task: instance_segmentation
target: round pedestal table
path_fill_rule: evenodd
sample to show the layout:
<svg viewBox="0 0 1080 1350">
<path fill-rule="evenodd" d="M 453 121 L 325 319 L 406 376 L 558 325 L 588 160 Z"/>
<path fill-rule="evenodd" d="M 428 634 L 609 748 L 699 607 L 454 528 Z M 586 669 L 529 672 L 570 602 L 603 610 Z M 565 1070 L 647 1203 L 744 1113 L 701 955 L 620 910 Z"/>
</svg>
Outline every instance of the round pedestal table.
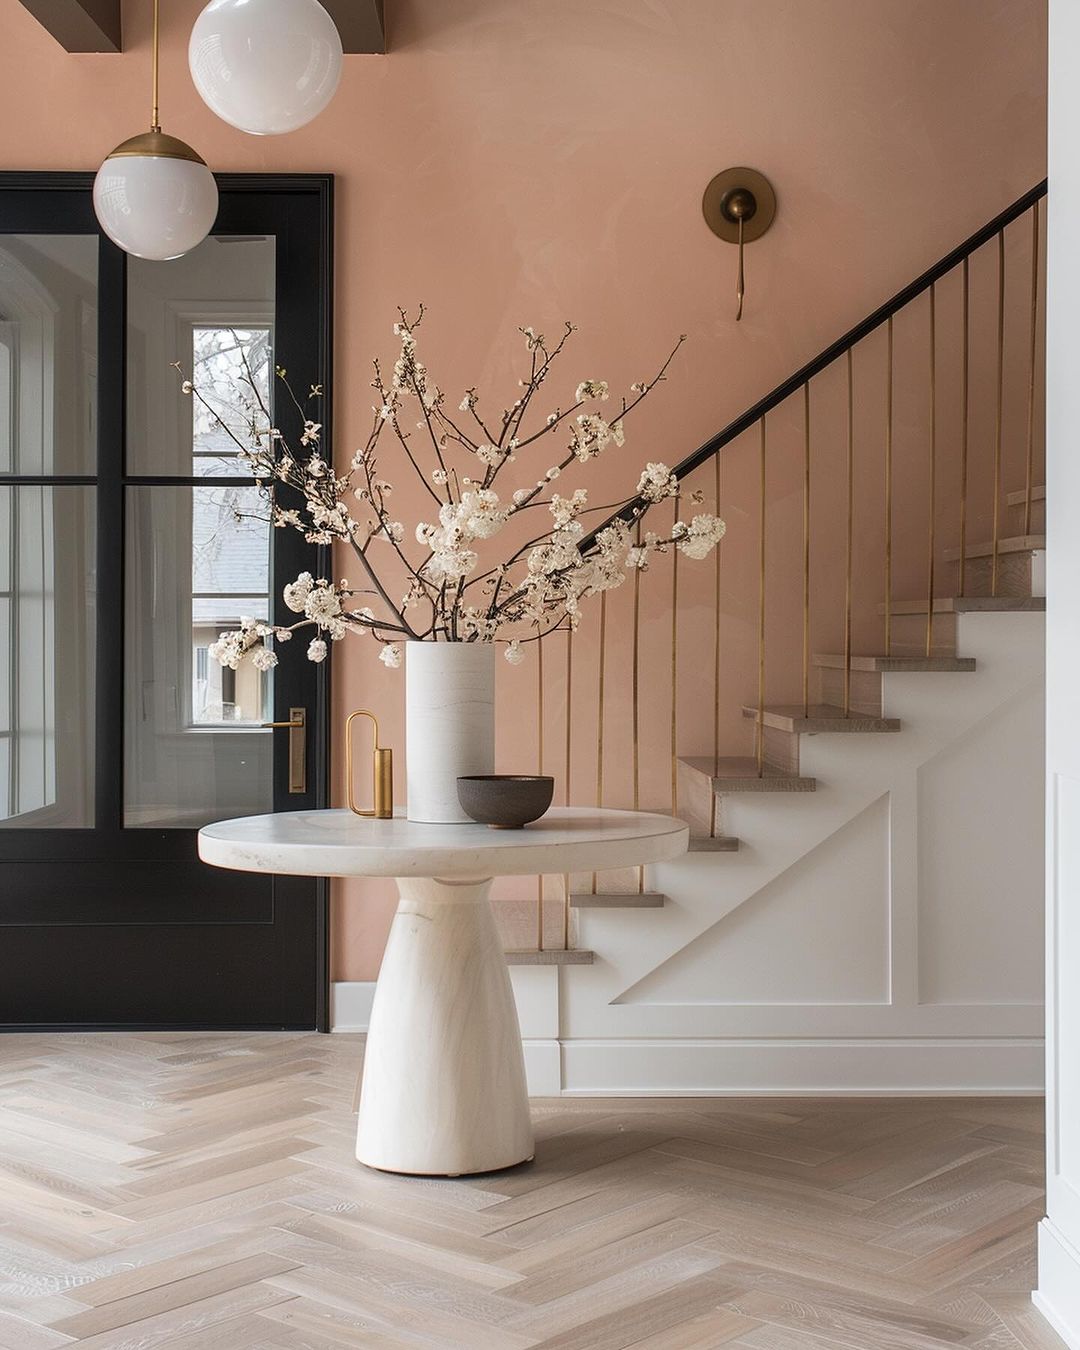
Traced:
<svg viewBox="0 0 1080 1350">
<path fill-rule="evenodd" d="M 478 825 L 445 825 L 359 818 L 347 810 L 306 811 L 241 818 L 205 826 L 199 833 L 199 856 L 210 865 L 237 870 L 299 875 L 395 877 L 400 898 L 379 974 L 365 1051 L 356 1154 L 361 1163 L 388 1172 L 451 1176 L 502 1169 L 530 1159 L 534 1153 L 520 1033 L 506 964 L 488 899 L 493 876 L 559 874 L 635 866 L 667 860 L 686 851 L 689 831 L 683 821 L 650 813 L 559 807 L 523 830 L 494 830 Z"/>
</svg>

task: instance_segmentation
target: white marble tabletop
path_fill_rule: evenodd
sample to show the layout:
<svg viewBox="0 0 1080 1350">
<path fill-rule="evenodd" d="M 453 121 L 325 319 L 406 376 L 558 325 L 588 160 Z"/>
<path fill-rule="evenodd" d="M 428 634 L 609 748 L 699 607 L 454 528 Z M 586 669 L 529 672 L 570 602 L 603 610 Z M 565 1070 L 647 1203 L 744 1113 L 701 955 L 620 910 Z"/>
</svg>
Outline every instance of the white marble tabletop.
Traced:
<svg viewBox="0 0 1080 1350">
<path fill-rule="evenodd" d="M 314 810 L 237 818 L 203 826 L 198 835 L 199 856 L 207 863 L 227 869 L 301 875 L 481 878 L 485 877 L 599 870 L 654 863 L 675 857 L 687 851 L 689 832 L 685 822 L 658 814 L 590 808 L 552 808 L 544 817 L 520 830 L 494 830 L 478 824 L 434 824 L 410 822 L 402 817 L 381 820 L 359 817 L 347 810 Z"/>
</svg>

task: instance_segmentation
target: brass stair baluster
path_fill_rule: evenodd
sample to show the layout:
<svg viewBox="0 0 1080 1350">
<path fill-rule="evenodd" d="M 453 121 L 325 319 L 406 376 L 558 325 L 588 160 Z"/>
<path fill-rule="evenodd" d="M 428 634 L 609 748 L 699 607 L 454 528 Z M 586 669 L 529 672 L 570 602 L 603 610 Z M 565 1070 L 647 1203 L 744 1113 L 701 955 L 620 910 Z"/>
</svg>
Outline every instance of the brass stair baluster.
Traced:
<svg viewBox="0 0 1080 1350">
<path fill-rule="evenodd" d="M 893 506 L 892 500 L 893 474 L 894 386 L 894 321 L 891 315 L 887 323 L 886 423 L 885 428 L 885 438 L 884 569 L 884 650 L 886 655 L 891 655 L 892 635 L 891 631 L 892 609 L 892 540 Z"/>
<path fill-rule="evenodd" d="M 853 567 L 854 479 L 854 394 L 853 351 L 849 346 L 846 355 L 847 414 L 847 489 L 844 646 L 843 712 L 845 717 L 850 715 L 851 688 Z"/>
<path fill-rule="evenodd" d="M 803 411 L 804 431 L 803 518 L 803 635 L 802 658 L 802 685 L 804 717 L 809 715 L 810 622 L 810 552 L 811 437 L 810 381 L 803 385 L 804 405 Z"/>
<path fill-rule="evenodd" d="M 995 427 L 993 478 L 992 536 L 991 595 L 996 597 L 998 590 L 1001 480 L 1002 474 L 1002 421 L 1003 403 L 1005 266 L 1004 229 L 997 234 L 998 280 L 997 311 L 996 416 Z"/>
<path fill-rule="evenodd" d="M 756 754 L 758 777 L 764 777 L 765 754 L 764 735 L 766 637 L 766 435 L 766 419 L 763 415 L 759 421 L 760 434 L 759 451 L 760 471 L 759 494 L 759 604 L 758 627 L 758 701 L 756 725 Z"/>
<path fill-rule="evenodd" d="M 964 257 L 962 272 L 962 321 L 963 327 L 962 344 L 961 387 L 962 406 L 961 411 L 961 486 L 960 509 L 958 594 L 963 597 L 966 586 L 966 547 L 968 464 L 970 410 L 969 406 L 970 374 L 969 328 L 970 294 L 969 259 Z"/>
<path fill-rule="evenodd" d="M 930 331 L 929 340 L 930 422 L 929 447 L 927 614 L 925 648 L 927 659 L 932 655 L 935 576 L 936 474 L 937 440 L 936 327 L 936 282 L 930 286 L 929 301 Z"/>
<path fill-rule="evenodd" d="M 1034 466 L 1034 436 L 1036 380 L 1039 252 L 1039 204 L 1037 200 L 1032 209 L 1031 276 L 1029 357 L 1029 379 L 1026 448 L 1025 502 L 1023 535 L 1028 536 L 1031 532 L 1032 504 Z"/>
</svg>

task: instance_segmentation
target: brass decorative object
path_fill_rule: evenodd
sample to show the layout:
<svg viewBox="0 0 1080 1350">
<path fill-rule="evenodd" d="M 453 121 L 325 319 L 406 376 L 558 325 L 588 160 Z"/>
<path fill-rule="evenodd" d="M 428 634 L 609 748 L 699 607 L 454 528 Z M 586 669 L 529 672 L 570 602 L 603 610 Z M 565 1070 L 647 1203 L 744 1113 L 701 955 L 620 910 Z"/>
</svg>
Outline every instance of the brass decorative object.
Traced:
<svg viewBox="0 0 1080 1350">
<path fill-rule="evenodd" d="M 724 241 L 738 245 L 737 298 L 736 322 L 742 319 L 745 294 L 745 245 L 762 237 L 773 223 L 776 213 L 776 195 L 769 181 L 758 171 L 744 167 L 732 167 L 716 175 L 706 187 L 702 201 L 703 214 L 710 229 Z"/>
<path fill-rule="evenodd" d="M 359 816 L 386 819 L 393 817 L 393 749 L 380 747 L 378 722 L 374 714 L 366 710 L 357 710 L 350 714 L 346 721 L 345 737 L 346 741 L 346 761 L 347 795 L 349 809 Z M 371 718 L 373 733 L 373 805 L 371 809 L 361 809 L 356 804 L 354 789 L 353 746 L 352 722 L 359 717 Z"/>
</svg>

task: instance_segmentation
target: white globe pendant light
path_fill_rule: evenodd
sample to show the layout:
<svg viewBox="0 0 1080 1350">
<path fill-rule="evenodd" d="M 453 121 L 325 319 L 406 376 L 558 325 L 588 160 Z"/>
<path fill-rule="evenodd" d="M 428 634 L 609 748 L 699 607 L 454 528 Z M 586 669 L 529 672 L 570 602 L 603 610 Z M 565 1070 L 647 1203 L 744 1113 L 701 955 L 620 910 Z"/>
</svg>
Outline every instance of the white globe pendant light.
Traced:
<svg viewBox="0 0 1080 1350">
<path fill-rule="evenodd" d="M 101 228 L 112 241 L 129 254 L 146 259 L 165 260 L 182 256 L 202 241 L 213 227 L 218 208 L 218 191 L 213 175 L 202 158 L 186 143 L 161 131 L 158 114 L 158 0 L 154 0 L 153 29 L 153 104 L 151 129 L 119 144 L 104 161 L 95 178 L 93 196 L 95 212 Z"/>
<path fill-rule="evenodd" d="M 197 91 L 214 113 L 232 126 L 254 135 L 273 135 L 292 131 L 310 122 L 328 105 L 336 90 L 342 69 L 342 44 L 336 25 L 318 0 L 210 0 L 195 21 L 189 44 L 189 66 Z"/>
</svg>

